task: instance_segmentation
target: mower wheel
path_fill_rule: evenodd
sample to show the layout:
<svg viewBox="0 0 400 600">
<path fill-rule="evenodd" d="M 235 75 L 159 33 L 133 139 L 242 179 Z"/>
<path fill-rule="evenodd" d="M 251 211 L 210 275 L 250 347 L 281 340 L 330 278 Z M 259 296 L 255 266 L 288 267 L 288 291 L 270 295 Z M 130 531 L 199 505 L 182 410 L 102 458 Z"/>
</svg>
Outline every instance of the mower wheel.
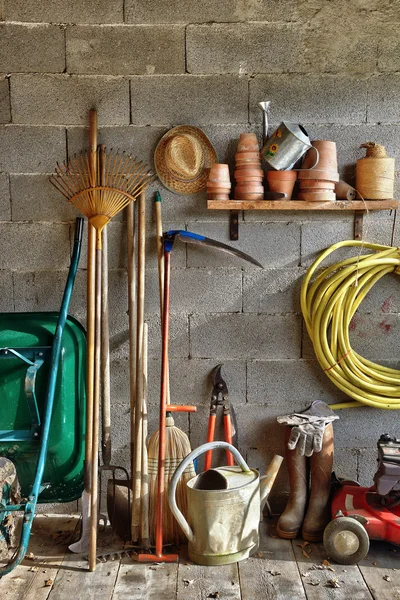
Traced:
<svg viewBox="0 0 400 600">
<path fill-rule="evenodd" d="M 357 563 L 363 559 L 367 555 L 369 548 L 369 538 L 367 532 L 362 524 L 354 518 L 348 517 L 338 517 L 330 522 L 325 529 L 323 539 L 325 549 L 329 557 L 340 564 L 349 565 Z"/>
</svg>

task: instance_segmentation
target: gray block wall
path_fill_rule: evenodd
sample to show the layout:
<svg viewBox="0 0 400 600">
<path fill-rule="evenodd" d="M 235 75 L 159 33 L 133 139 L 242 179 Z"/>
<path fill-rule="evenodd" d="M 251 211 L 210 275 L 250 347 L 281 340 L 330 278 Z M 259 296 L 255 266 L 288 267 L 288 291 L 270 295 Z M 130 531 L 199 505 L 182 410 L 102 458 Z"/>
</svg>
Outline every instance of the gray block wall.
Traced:
<svg viewBox="0 0 400 600">
<path fill-rule="evenodd" d="M 130 152 L 150 163 L 158 140 L 170 127 L 180 124 L 200 125 L 212 140 L 221 162 L 232 162 L 239 133 L 256 130 L 261 142 L 261 114 L 256 103 L 270 99 L 272 125 L 285 118 L 303 123 L 313 138 L 335 140 L 338 149 L 341 174 L 352 184 L 360 143 L 371 140 L 385 144 L 390 155 L 400 160 L 400 86 L 399 3 L 388 0 L 334 0 L 259 0 L 203 0 L 110 0 L 83 1 L 2 0 L 0 10 L 0 311 L 58 310 L 66 275 L 73 234 L 75 211 L 46 181 L 57 163 L 88 146 L 88 109 L 98 108 L 101 143 Z M 275 452 L 284 453 L 283 431 L 276 423 L 276 416 L 304 408 L 318 397 L 330 403 L 344 398 L 322 373 L 302 322 L 299 304 L 300 280 L 313 259 L 328 245 L 353 236 L 353 214 L 321 213 L 259 212 L 240 213 L 240 237 L 237 246 L 257 258 L 267 267 L 262 271 L 214 252 L 177 245 L 172 257 L 171 392 L 174 403 L 195 403 L 199 413 L 176 418 L 195 446 L 205 441 L 210 393 L 209 372 L 221 362 L 238 418 L 239 448 L 252 466 L 264 469 Z M 152 192 L 162 191 L 164 228 L 185 228 L 228 242 L 228 214 L 222 211 L 207 211 L 205 193 L 185 197 L 171 193 L 156 182 L 148 195 L 147 227 L 146 318 L 149 324 L 149 372 L 150 432 L 157 428 L 160 368 L 160 331 Z M 125 220 L 121 215 L 109 225 L 110 261 L 112 384 L 114 462 L 128 464 L 128 354 Z M 375 467 L 375 444 L 382 431 L 400 436 L 397 414 L 362 408 L 342 412 L 336 425 L 336 472 L 370 484 Z M 372 359 L 397 364 L 400 335 L 399 282 L 387 276 L 361 306 L 351 338 L 357 350 Z M 386 211 L 369 215 L 368 239 L 390 245 L 394 215 Z M 72 313 L 84 323 L 86 266 L 84 250 L 71 308 Z M 274 492 L 274 506 L 283 506 L 288 487 L 283 467 Z M 399 231 L 394 227 L 394 244 L 399 245 Z"/>
</svg>

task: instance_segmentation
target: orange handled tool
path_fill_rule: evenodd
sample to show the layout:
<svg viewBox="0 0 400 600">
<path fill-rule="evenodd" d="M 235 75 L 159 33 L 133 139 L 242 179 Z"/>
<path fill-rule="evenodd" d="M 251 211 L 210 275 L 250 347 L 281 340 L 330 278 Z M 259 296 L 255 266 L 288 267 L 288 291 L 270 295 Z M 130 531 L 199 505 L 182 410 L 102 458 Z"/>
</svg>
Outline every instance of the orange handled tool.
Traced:
<svg viewBox="0 0 400 600">
<path fill-rule="evenodd" d="M 227 443 L 232 444 L 232 439 L 235 438 L 235 446 L 237 441 L 234 411 L 230 404 L 227 385 L 222 377 L 221 372 L 222 364 L 215 367 L 212 373 L 213 385 L 213 390 L 211 398 L 209 421 L 208 422 L 207 442 L 214 441 L 216 422 L 217 410 L 218 406 L 223 406 L 223 411 L 224 436 Z M 205 471 L 211 468 L 212 458 L 212 450 L 206 452 L 204 467 Z M 233 466 L 234 462 L 232 454 L 228 451 L 226 451 L 227 466 Z"/>
</svg>

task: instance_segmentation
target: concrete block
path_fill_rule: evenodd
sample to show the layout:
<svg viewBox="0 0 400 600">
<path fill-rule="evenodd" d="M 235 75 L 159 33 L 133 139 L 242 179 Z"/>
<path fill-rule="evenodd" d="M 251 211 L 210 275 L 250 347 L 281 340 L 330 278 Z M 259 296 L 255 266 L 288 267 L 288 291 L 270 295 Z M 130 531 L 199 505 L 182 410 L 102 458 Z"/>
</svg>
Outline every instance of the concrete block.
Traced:
<svg viewBox="0 0 400 600">
<path fill-rule="evenodd" d="M 400 109 L 398 105 L 398 96 L 400 92 L 400 74 L 391 73 L 390 75 L 379 75 L 368 80 L 368 92 L 367 121 L 373 123 L 395 123 L 400 121 Z"/>
<path fill-rule="evenodd" d="M 135 127 L 109 127 L 100 128 L 99 133 L 99 143 L 105 144 L 107 148 L 117 150 L 125 151 L 140 160 L 153 167 L 153 156 L 155 148 L 162 135 L 166 132 L 166 128 L 152 127 Z M 68 153 L 71 157 L 75 152 L 79 152 L 88 147 L 88 129 L 80 127 L 71 127 L 67 129 L 68 141 Z"/>
<path fill-rule="evenodd" d="M 360 305 L 358 309 L 358 313 L 373 313 L 377 314 L 396 313 L 400 313 L 400 304 L 398 296 L 398 287 L 399 283 L 398 279 L 398 275 L 392 274 L 388 274 L 378 281 L 369 292 Z"/>
<path fill-rule="evenodd" d="M 271 73 L 294 72 L 303 71 L 303 42 L 301 30 L 293 25 L 258 23 L 216 24 L 188 25 L 186 37 L 187 51 L 187 70 L 191 73 Z M 279 51 L 268 52 L 267 48 L 279 48 Z"/>
<path fill-rule="evenodd" d="M 188 223 L 188 229 L 240 249 L 260 262 L 264 267 L 269 268 L 296 267 L 299 263 L 300 237 L 300 229 L 298 225 L 282 223 L 263 224 L 253 223 L 243 223 L 240 229 L 239 243 L 231 242 L 228 237 L 228 225 L 220 223 L 198 223 L 194 224 Z M 233 266 L 247 270 L 257 270 L 261 272 L 260 268 L 220 251 L 193 245 L 188 245 L 188 266 L 199 267 L 210 267 Z"/>
<path fill-rule="evenodd" d="M 16 174 L 10 176 L 12 209 L 13 221 L 36 221 L 69 222 L 74 221 L 79 212 L 71 205 L 67 201 L 54 186 L 50 184 L 48 175 L 36 175 L 32 174 L 20 175 Z"/>
<path fill-rule="evenodd" d="M 186 0 L 179 2 L 179 6 L 172 10 L 170 5 L 162 0 L 156 0 L 150 4 L 143 0 L 126 0 L 125 7 L 125 20 L 130 23 L 147 23 L 151 24 L 164 23 L 185 23 L 220 22 L 261 21 L 288 21 L 293 20 L 296 14 L 296 3 L 292 0 L 282 0 L 279 5 L 271 0 L 265 0 L 260 3 L 248 2 L 244 0 L 236 0 L 232 2 L 228 0 L 221 0 L 217 2 L 206 0 L 200 4 L 194 0 Z"/>
<path fill-rule="evenodd" d="M 12 23 L 2 23 L 0 27 L 0 72 L 6 73 L 17 72 L 49 72 L 58 73 L 63 72 L 65 65 L 65 45 L 63 29 L 56 25 L 30 24 L 25 25 Z"/>
<path fill-rule="evenodd" d="M 190 353 L 192 357 L 201 358 L 219 358 L 223 356 L 230 359 L 271 359 L 300 358 L 300 320 L 296 315 L 278 316 L 247 314 L 226 315 L 222 314 L 213 314 L 201 315 L 197 314 L 189 317 L 190 321 Z"/>
<path fill-rule="evenodd" d="M 378 70 L 384 72 L 398 72 L 400 69 L 400 42 L 398 36 L 397 26 L 395 26 L 394 31 L 389 34 L 382 37 L 378 46 Z"/>
<path fill-rule="evenodd" d="M 7 270 L 0 270 L 0 311 L 5 312 L 14 312 L 14 294 L 13 275 L 11 271 Z"/>
<path fill-rule="evenodd" d="M 387 432 L 393 435 L 397 434 L 398 429 L 394 422 L 393 411 L 387 410 L 378 410 L 366 407 L 348 409 L 344 412 L 340 411 L 340 419 L 334 423 L 335 435 L 335 448 L 348 448 L 350 447 L 362 450 L 367 449 L 373 449 L 375 461 L 377 456 L 376 444 L 381 433 Z M 370 482 L 376 469 L 376 462 L 373 469 L 370 474 Z M 366 483 L 366 478 L 364 477 L 362 482 Z"/>
<path fill-rule="evenodd" d="M 169 354 L 170 358 L 189 358 L 189 325 L 187 316 L 180 314 L 171 314 L 169 345 Z M 148 324 L 149 338 L 149 358 L 161 358 L 161 325 L 159 315 L 146 315 L 146 320 Z"/>
<path fill-rule="evenodd" d="M 16 21 L 41 22 L 62 23 L 123 23 L 123 0 L 96 0 L 89 2 L 82 2 L 78 0 L 71 0 L 67 3 L 60 0 L 52 0 L 51 5 L 45 0 L 5 0 L 5 16 L 7 20 Z"/>
<path fill-rule="evenodd" d="M 299 296 L 301 281 L 304 271 L 301 269 L 293 268 L 291 269 L 276 269 L 256 270 L 244 273 L 243 286 L 243 313 L 251 312 L 271 314 L 282 314 L 287 313 L 300 312 Z"/>
<path fill-rule="evenodd" d="M 346 396 L 337 388 L 333 384 L 324 373 L 316 360 L 271 360 L 267 361 L 248 361 L 247 392 L 247 399 L 248 403 L 264 404 L 268 406 L 280 406 L 283 415 L 292 412 L 299 412 L 307 408 L 314 400 L 322 400 L 327 403 L 347 400 Z"/>
<path fill-rule="evenodd" d="M 334 462 L 333 469 L 336 475 L 341 478 L 345 478 L 354 481 L 358 481 L 358 462 L 360 454 L 360 451 L 355 449 L 349 448 L 336 448 L 334 454 Z"/>
<path fill-rule="evenodd" d="M 284 449 L 284 426 L 278 424 L 275 418 L 283 413 L 279 407 L 270 407 L 246 404 L 246 406 L 238 407 L 237 413 L 238 427 L 238 436 L 240 439 L 240 445 L 248 447 L 264 448 L 283 455 Z"/>
<path fill-rule="evenodd" d="M 382 433 L 388 431 L 381 428 L 376 430 L 376 438 L 371 441 L 373 448 L 369 449 L 362 449 L 359 454 L 358 477 L 359 483 L 363 486 L 369 486 L 373 485 L 373 477 L 377 469 L 377 463 L 378 453 L 376 445 L 381 434 Z M 394 431 L 392 426 L 390 429 L 391 435 L 397 435 L 397 429 Z"/>
<path fill-rule="evenodd" d="M 11 211 L 10 190 L 10 186 L 9 177 L 4 173 L 0 173 L 0 221 L 4 221 L 11 220 Z"/>
<path fill-rule="evenodd" d="M 170 378 L 171 402 L 183 405 L 188 404 L 197 406 L 199 410 L 209 411 L 212 389 L 211 371 L 219 364 L 216 360 L 188 359 L 181 358 L 170 360 Z M 227 383 L 230 401 L 235 410 L 246 403 L 246 365 L 244 361 L 223 360 L 222 375 Z M 148 390 L 149 403 L 155 404 L 159 403 L 160 390 L 161 362 L 159 358 L 150 360 L 149 367 Z M 205 421 L 205 429 L 208 418 L 208 414 Z M 222 416 L 218 414 L 218 419 L 222 420 Z M 195 414 L 196 423 L 197 418 Z"/>
<path fill-rule="evenodd" d="M 12 173 L 41 173 L 45 172 L 49 173 L 53 172 L 57 161 L 63 161 L 66 156 L 65 129 L 56 127 L 35 127 L 7 125 L 0 127 L 0 171 L 4 171 Z"/>
<path fill-rule="evenodd" d="M 11 81 L 11 98 L 14 123 L 35 125 L 39 124 L 60 125 L 83 125 L 88 123 L 88 107 L 96 106 L 100 125 L 128 125 L 130 117 L 129 100 L 129 83 L 121 78 L 99 77 L 76 77 L 65 75 L 13 75 Z M 58 102 L 53 102 L 56 96 Z"/>
<path fill-rule="evenodd" d="M 338 123 L 342 124 L 365 123 L 366 119 L 367 80 L 341 75 L 306 75 L 286 74 L 278 75 L 258 75 L 250 80 L 250 121 L 262 124 L 262 113 L 257 104 L 266 99 L 271 100 L 271 108 L 269 115 L 271 124 L 283 120 L 305 123 Z"/>
<path fill-rule="evenodd" d="M 231 75 L 223 76 L 196 76 L 188 75 L 162 76 L 134 77 L 131 81 L 131 101 L 132 121 L 134 125 L 174 125 L 178 123 L 186 123 L 199 125 L 216 123 L 221 124 L 248 123 L 248 85 L 246 79 Z"/>
<path fill-rule="evenodd" d="M 9 88 L 9 80 L 4 76 L 0 76 L 0 123 L 9 123 L 11 120 L 11 110 Z"/>
<path fill-rule="evenodd" d="M 67 62 L 67 71 L 71 73 L 123 75 L 139 74 L 180 73 L 185 73 L 185 32 L 183 26 L 175 25 L 156 25 L 152 27 L 129 25 L 119 26 L 103 26 L 79 25 L 67 27 L 66 34 Z"/>
<path fill-rule="evenodd" d="M 25 269 L 38 269 L 65 268 L 69 266 L 69 254 L 70 250 L 69 233 L 69 226 L 60 224 L 28 224 L 0 223 L 0 269 L 10 269 L 14 270 Z M 29 239 L 29 248 L 26 246 Z"/>
<path fill-rule="evenodd" d="M 354 232 L 353 215 L 347 215 L 347 220 L 338 220 L 333 227 L 331 223 L 306 223 L 302 225 L 301 254 L 301 264 L 308 266 L 321 254 L 323 250 L 340 241 L 353 239 Z M 346 248 L 336 251 L 325 260 L 322 264 L 322 268 L 339 261 L 352 255 Z"/>
<path fill-rule="evenodd" d="M 367 74 L 376 72 L 377 54 L 377 40 L 371 33 L 362 31 L 359 25 L 356 30 L 348 31 L 342 36 L 338 35 L 330 22 L 324 29 L 311 27 L 304 36 L 304 57 L 305 69 L 310 72 L 340 73 L 355 74 Z"/>
<path fill-rule="evenodd" d="M 172 269 L 171 278 L 171 312 L 191 314 L 196 311 L 209 312 L 240 312 L 242 307 L 242 272 L 238 269 L 221 270 L 222 269 L 188 269 Z M 146 269 L 146 289 L 147 311 L 159 313 L 159 302 L 158 269 Z"/>
<path fill-rule="evenodd" d="M 356 314 L 353 318 L 350 325 L 350 342 L 354 350 L 366 358 L 378 362 L 383 359 L 391 360 L 396 356 L 394 351 L 400 338 L 400 315 L 387 313 L 374 315 Z"/>
</svg>

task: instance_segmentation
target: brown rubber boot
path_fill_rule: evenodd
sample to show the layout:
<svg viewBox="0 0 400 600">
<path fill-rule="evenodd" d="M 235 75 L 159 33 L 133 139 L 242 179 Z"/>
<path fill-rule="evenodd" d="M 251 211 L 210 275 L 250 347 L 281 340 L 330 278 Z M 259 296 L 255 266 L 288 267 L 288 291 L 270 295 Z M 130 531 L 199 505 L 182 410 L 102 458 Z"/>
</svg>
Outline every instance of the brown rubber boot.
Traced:
<svg viewBox="0 0 400 600">
<path fill-rule="evenodd" d="M 332 424 L 330 422 L 325 428 L 321 451 L 313 454 L 310 458 L 310 467 L 311 489 L 309 504 L 302 528 L 302 535 L 304 540 L 311 542 L 317 542 L 322 541 L 324 530 L 331 518 L 330 509 L 331 476 L 333 463 L 334 447 L 334 437 Z"/>
<path fill-rule="evenodd" d="M 308 482 L 306 457 L 299 454 L 297 446 L 294 450 L 289 450 L 287 446 L 291 431 L 291 427 L 286 427 L 285 442 L 286 459 L 289 476 L 290 492 L 289 498 L 285 509 L 279 519 L 277 526 L 277 532 L 280 537 L 287 539 L 294 539 L 297 535 L 301 527 L 303 521 L 307 499 Z"/>
</svg>

